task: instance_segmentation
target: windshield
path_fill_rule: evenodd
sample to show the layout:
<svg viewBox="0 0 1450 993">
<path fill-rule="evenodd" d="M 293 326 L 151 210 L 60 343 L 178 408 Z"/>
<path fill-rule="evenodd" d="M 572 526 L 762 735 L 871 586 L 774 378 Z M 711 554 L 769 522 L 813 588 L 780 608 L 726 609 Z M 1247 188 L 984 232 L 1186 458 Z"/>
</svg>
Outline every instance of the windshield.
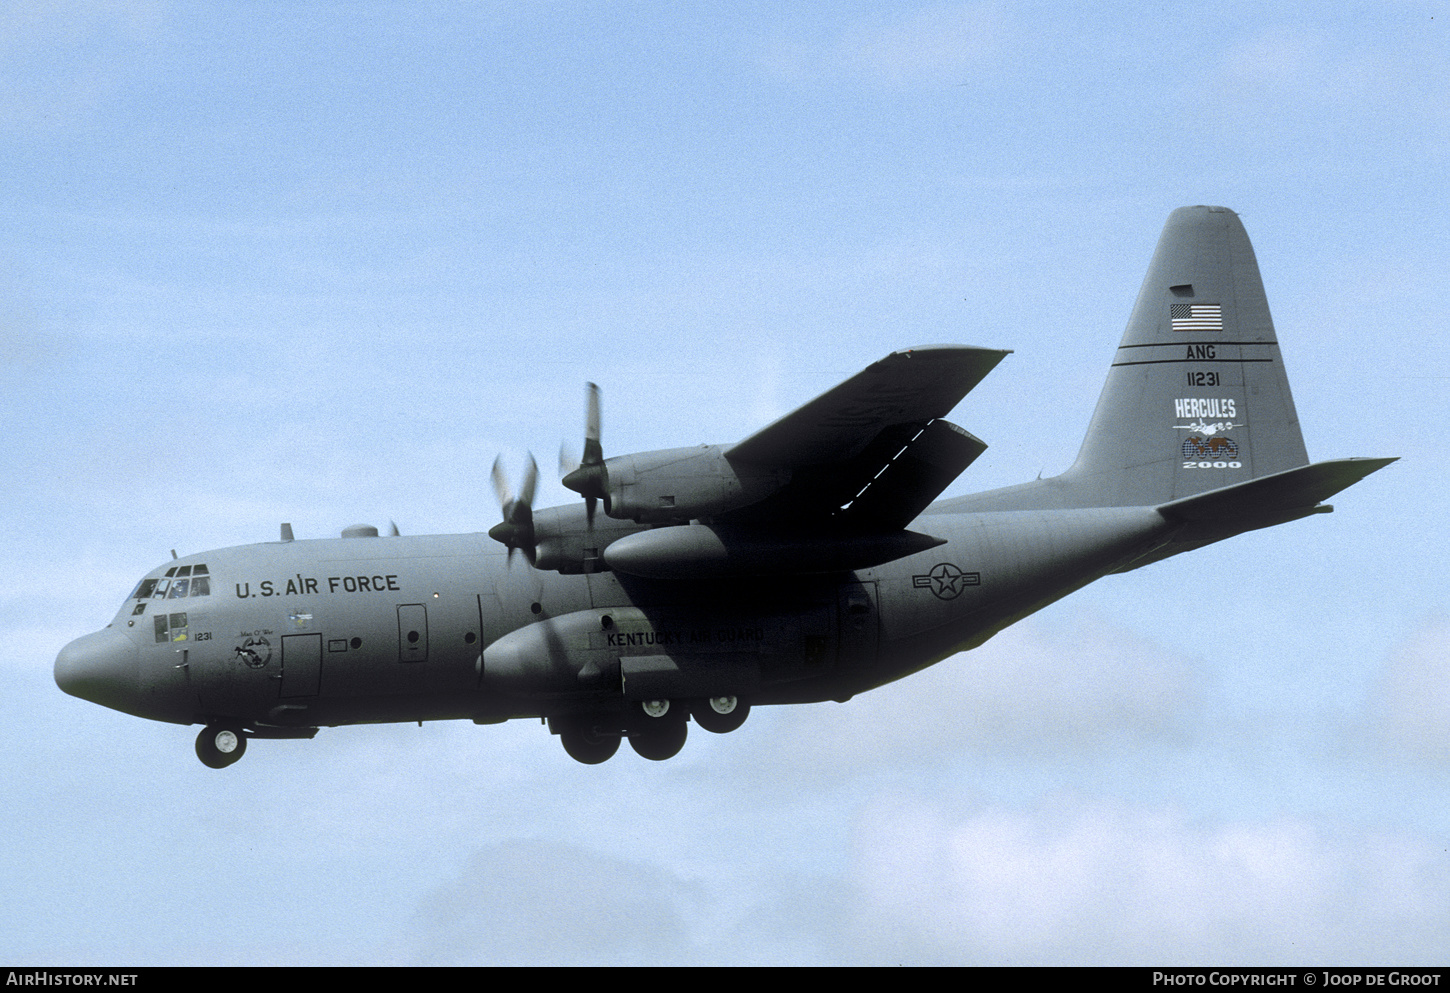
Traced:
<svg viewBox="0 0 1450 993">
<path fill-rule="evenodd" d="M 141 601 L 169 599 L 178 599 L 210 595 L 210 579 L 208 569 L 205 563 L 170 567 L 162 577 L 143 579 L 129 599 Z"/>
</svg>

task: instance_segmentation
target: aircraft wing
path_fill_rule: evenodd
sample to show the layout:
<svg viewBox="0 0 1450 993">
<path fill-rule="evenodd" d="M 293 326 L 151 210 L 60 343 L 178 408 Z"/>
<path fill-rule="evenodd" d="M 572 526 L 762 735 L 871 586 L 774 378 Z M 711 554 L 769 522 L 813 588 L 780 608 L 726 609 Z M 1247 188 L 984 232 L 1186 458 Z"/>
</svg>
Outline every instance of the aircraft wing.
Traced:
<svg viewBox="0 0 1450 993">
<path fill-rule="evenodd" d="M 899 530 L 911 521 L 988 446 L 967 432 L 941 419 L 1004 358 L 1008 351 L 934 344 L 895 352 L 725 451 L 727 460 L 792 470 L 792 481 L 764 501 L 725 516 L 730 523 L 783 522 L 845 527 L 863 531 Z"/>
</svg>

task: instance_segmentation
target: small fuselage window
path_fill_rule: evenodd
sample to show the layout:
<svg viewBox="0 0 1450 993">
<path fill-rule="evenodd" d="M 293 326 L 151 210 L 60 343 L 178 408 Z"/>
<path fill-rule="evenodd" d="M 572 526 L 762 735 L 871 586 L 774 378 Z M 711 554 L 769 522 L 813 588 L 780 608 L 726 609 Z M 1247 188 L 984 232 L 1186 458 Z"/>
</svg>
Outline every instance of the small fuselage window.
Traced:
<svg viewBox="0 0 1450 993">
<path fill-rule="evenodd" d="M 184 642 L 188 640 L 188 615 L 184 612 L 167 614 L 157 614 L 154 618 L 155 641 L 159 643 L 176 642 Z"/>
</svg>

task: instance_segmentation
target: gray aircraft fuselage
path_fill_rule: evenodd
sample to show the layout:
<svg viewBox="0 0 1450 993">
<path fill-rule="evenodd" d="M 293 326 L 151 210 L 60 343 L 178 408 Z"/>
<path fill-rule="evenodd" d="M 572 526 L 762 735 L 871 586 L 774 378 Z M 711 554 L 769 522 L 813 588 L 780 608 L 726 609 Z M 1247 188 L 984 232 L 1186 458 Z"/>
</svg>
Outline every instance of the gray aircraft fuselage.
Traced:
<svg viewBox="0 0 1450 993">
<path fill-rule="evenodd" d="M 505 520 L 487 534 L 400 537 L 357 525 L 335 540 L 283 540 L 182 556 L 147 574 L 107 628 L 67 644 L 55 662 L 55 681 L 71 694 L 142 718 L 204 726 L 195 746 L 202 761 L 218 769 L 239 759 L 249 738 L 312 737 L 321 726 L 466 718 L 482 724 L 539 716 L 580 762 L 604 762 L 625 739 L 645 758 L 667 759 L 684 745 L 687 720 L 717 734 L 737 729 L 754 705 L 843 700 L 981 644 L 997 631 L 1094 580 L 1242 533 L 1332 510 L 1322 501 L 1394 460 L 1353 458 L 1309 463 L 1252 249 L 1236 215 L 1219 207 L 1191 207 L 1169 217 L 1076 463 L 1058 477 L 931 503 L 987 446 L 943 418 L 1007 353 L 963 346 L 925 346 L 894 353 L 740 443 L 604 458 L 598 430 L 599 391 L 591 385 L 585 461 L 565 479 L 587 502 L 533 511 L 534 468 L 516 498 L 494 467 Z"/>
<path fill-rule="evenodd" d="M 182 567 L 207 566 L 209 595 L 127 600 L 109 627 L 67 648 L 65 679 L 88 698 L 137 716 L 189 725 L 206 714 L 294 727 L 443 719 L 503 720 L 588 709 L 618 696 L 619 658 L 696 658 L 729 670 L 717 686 L 701 685 L 697 695 L 748 690 L 755 704 L 840 700 L 908 674 L 981 641 L 1006 624 L 1084 585 L 1155 545 L 1171 527 L 1156 510 L 1142 508 L 927 515 L 925 527 L 947 544 L 889 564 L 840 576 L 723 579 L 688 587 L 608 572 L 568 575 L 530 570 L 482 534 L 303 540 L 234 547 L 183 557 L 147 575 L 159 581 Z M 571 622 L 559 636 L 568 661 L 512 659 L 495 667 L 484 647 L 560 618 Z M 579 673 L 591 664 L 600 674 L 592 686 Z"/>
</svg>

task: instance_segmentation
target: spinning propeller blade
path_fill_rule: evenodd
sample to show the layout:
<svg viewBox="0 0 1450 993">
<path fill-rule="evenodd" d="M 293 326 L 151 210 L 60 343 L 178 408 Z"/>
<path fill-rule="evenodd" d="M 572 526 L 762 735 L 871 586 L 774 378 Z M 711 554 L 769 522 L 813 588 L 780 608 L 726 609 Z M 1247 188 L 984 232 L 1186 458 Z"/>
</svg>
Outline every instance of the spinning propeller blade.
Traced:
<svg viewBox="0 0 1450 993">
<path fill-rule="evenodd" d="M 562 481 L 565 486 L 585 497 L 588 523 L 592 526 L 596 502 L 602 499 L 606 513 L 610 513 L 611 503 L 608 493 L 608 476 L 602 451 L 601 430 L 600 388 L 594 383 L 589 381 L 586 385 L 586 420 L 583 456 L 578 466 L 566 472 Z M 568 463 L 565 452 L 561 449 L 560 463 L 561 471 L 565 470 Z"/>
<path fill-rule="evenodd" d="M 538 474 L 536 462 L 530 453 L 518 497 L 512 496 L 500 459 L 496 458 L 490 475 L 502 510 L 503 520 L 488 531 L 489 536 L 504 545 L 508 550 L 508 560 L 511 565 L 514 550 L 522 551 L 526 560 L 533 566 L 536 559 L 536 545 L 532 509 Z"/>
</svg>

